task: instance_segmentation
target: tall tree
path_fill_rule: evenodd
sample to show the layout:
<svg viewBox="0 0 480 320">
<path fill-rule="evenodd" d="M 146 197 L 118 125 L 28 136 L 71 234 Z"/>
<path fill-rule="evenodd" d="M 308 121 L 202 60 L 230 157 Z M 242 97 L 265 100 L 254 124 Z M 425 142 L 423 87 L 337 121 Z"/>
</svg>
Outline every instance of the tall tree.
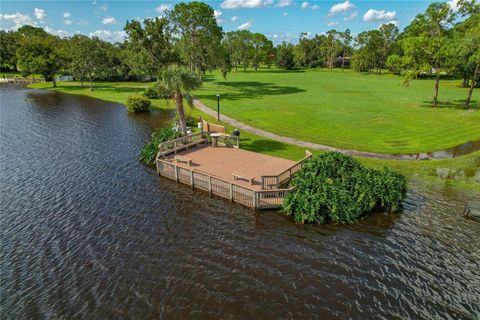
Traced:
<svg viewBox="0 0 480 320">
<path fill-rule="evenodd" d="M 341 34 L 335 30 L 329 30 L 326 34 L 326 40 L 324 44 L 327 66 L 331 69 L 334 67 L 335 61 L 342 48 L 342 44 L 340 40 Z"/>
<path fill-rule="evenodd" d="M 466 101 L 465 102 L 465 107 L 469 109 L 473 90 L 479 81 L 480 73 L 480 4 L 474 0 L 460 0 L 458 4 L 459 6 L 459 13 L 468 17 L 465 21 L 461 23 L 456 32 L 457 36 L 464 34 L 463 39 L 459 39 L 460 44 L 458 47 L 459 55 L 464 62 L 465 69 L 470 72 L 471 78 L 471 82 Z"/>
<path fill-rule="evenodd" d="M 224 46 L 229 54 L 236 71 L 238 71 L 238 66 L 243 64 L 244 72 L 249 65 L 252 58 L 253 49 L 252 36 L 251 32 L 247 30 L 242 30 L 238 31 L 227 32 L 223 41 Z"/>
<path fill-rule="evenodd" d="M 167 67 L 160 72 L 157 84 L 159 92 L 166 96 L 170 97 L 174 100 L 176 107 L 182 133 L 187 134 L 186 120 L 183 102 L 185 98 L 190 105 L 192 102 L 192 97 L 190 93 L 194 89 L 198 88 L 201 84 L 200 78 L 189 70 L 190 69 L 186 67 L 173 64 Z"/>
<path fill-rule="evenodd" d="M 266 36 L 260 33 L 255 33 L 251 35 L 252 51 L 252 64 L 256 72 L 257 71 L 260 63 L 266 61 L 268 55 L 271 51 L 273 47 L 272 41 L 268 40 Z"/>
<path fill-rule="evenodd" d="M 278 67 L 286 69 L 292 69 L 294 66 L 293 45 L 290 43 L 283 42 L 283 43 L 277 46 L 277 63 Z"/>
<path fill-rule="evenodd" d="M 173 26 L 174 35 L 178 35 L 178 49 L 183 62 L 189 66 L 191 72 L 201 73 L 201 72 L 214 69 L 218 64 L 218 59 L 222 58 L 221 49 L 222 29 L 217 24 L 213 9 L 208 5 L 201 2 L 193 1 L 188 3 L 183 3 L 176 4 L 174 8 L 169 14 L 169 18 Z"/>
<path fill-rule="evenodd" d="M 130 65 L 141 73 L 149 73 L 156 76 L 161 69 L 170 63 L 178 61 L 174 52 L 171 36 L 173 32 L 168 20 L 163 17 L 157 17 L 152 19 L 145 19 L 141 24 L 138 20 L 127 21 L 126 25 L 124 29 L 128 36 L 127 46 L 129 51 L 128 61 Z"/>
<path fill-rule="evenodd" d="M 45 79 L 47 81 L 52 81 L 53 87 L 56 87 L 55 75 L 64 66 L 64 57 L 62 54 L 60 38 L 51 35 L 41 36 L 30 34 L 21 38 L 19 47 L 16 52 L 17 62 L 17 68 L 21 71 L 24 76 L 37 73 L 41 74 Z"/>
<path fill-rule="evenodd" d="M 343 71 L 345 63 L 345 57 L 351 54 L 351 49 L 352 51 L 351 44 L 353 38 L 349 29 L 344 30 L 346 31 L 340 33 L 341 50 L 342 58 L 342 63 L 341 67 Z"/>
<path fill-rule="evenodd" d="M 419 14 L 406 29 L 402 41 L 402 48 L 409 62 L 410 72 L 407 77 L 426 71 L 435 73 L 434 95 L 432 101 L 433 108 L 438 106 L 438 96 L 440 77 L 443 65 L 448 57 L 448 32 L 454 16 L 450 6 L 446 3 L 431 3 L 424 14 Z"/>
<path fill-rule="evenodd" d="M 16 51 L 19 45 L 19 38 L 17 32 L 11 31 L 0 30 L 0 69 L 5 70 L 12 71 L 16 71 Z"/>
</svg>

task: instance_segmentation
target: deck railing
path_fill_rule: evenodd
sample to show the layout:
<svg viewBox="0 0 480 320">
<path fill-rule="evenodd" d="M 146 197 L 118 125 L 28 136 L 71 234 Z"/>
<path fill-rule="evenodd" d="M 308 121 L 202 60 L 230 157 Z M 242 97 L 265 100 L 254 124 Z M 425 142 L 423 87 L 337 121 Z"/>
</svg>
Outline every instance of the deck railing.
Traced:
<svg viewBox="0 0 480 320">
<path fill-rule="evenodd" d="M 261 176 L 262 189 L 267 190 L 274 189 L 278 189 L 291 179 L 292 176 L 302 168 L 304 162 L 312 157 L 312 153 L 306 149 L 305 153 L 305 157 L 299 161 L 289 168 L 277 175 Z"/>
<path fill-rule="evenodd" d="M 217 137 L 217 145 L 219 146 L 223 146 L 230 147 L 239 148 L 239 138 L 240 137 L 227 134 L 221 134 L 221 135 Z"/>
<path fill-rule="evenodd" d="M 158 154 L 161 158 L 168 154 L 175 153 L 175 154 L 179 151 L 187 149 L 191 147 L 194 147 L 200 144 L 205 144 L 207 141 L 206 136 L 202 133 L 195 133 L 175 139 L 164 142 L 159 144 L 158 150 Z"/>
<path fill-rule="evenodd" d="M 254 190 L 230 181 L 193 169 L 182 167 L 170 162 L 157 157 L 156 161 L 158 174 L 184 184 L 189 185 L 194 189 L 199 189 L 208 192 L 212 195 L 215 195 L 241 204 L 254 209 L 273 209 L 281 207 L 285 197 L 292 189 Z"/>
</svg>

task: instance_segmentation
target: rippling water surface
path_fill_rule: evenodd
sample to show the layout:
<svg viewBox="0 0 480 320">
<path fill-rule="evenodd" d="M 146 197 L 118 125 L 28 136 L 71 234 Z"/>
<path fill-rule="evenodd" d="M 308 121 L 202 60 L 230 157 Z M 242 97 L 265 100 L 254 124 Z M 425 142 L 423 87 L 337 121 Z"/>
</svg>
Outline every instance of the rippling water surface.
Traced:
<svg viewBox="0 0 480 320">
<path fill-rule="evenodd" d="M 226 201 L 209 198 L 206 194 L 158 177 L 152 169 L 142 166 L 137 160 L 139 150 L 148 137 L 153 126 L 167 123 L 168 114 L 159 112 L 149 115 L 131 116 L 119 105 L 77 96 L 1 87 L 0 203 L 1 207 L 1 319 L 8 319 L 137 319 L 162 318 L 283 319 L 288 318 L 351 319 L 479 319 L 480 312 L 480 224 L 462 217 L 465 200 L 478 201 L 480 196 L 446 189 L 431 190 L 411 189 L 403 214 L 386 216 L 378 213 L 359 223 L 346 226 L 299 226 L 276 212 L 257 213 Z"/>
</svg>

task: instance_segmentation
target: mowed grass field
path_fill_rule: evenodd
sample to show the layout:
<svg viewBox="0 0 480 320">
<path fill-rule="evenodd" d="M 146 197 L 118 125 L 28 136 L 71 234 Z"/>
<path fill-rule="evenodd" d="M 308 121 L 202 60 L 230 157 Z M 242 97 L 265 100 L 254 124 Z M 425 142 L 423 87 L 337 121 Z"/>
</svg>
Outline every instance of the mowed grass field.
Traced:
<svg viewBox="0 0 480 320">
<path fill-rule="evenodd" d="M 449 188 L 451 186 L 465 189 L 480 190 L 480 186 L 477 172 L 480 172 L 480 150 L 466 156 L 454 159 L 425 161 L 387 160 L 365 158 L 357 157 L 360 161 L 369 166 L 380 168 L 386 166 L 407 176 L 411 180 L 432 183 L 436 186 Z M 88 86 L 82 88 L 78 82 L 59 82 L 57 88 L 52 88 L 51 83 L 39 83 L 28 86 L 33 88 L 54 90 L 65 93 L 89 96 L 100 99 L 124 104 L 130 95 L 141 92 L 153 84 L 142 82 L 106 82 L 96 83 L 93 93 Z M 292 160 L 299 160 L 304 156 L 305 148 L 276 141 L 244 131 L 241 134 L 241 148 Z M 202 117 L 210 122 L 218 123 L 214 118 L 198 110 L 186 107 L 187 114 L 195 119 Z M 151 100 L 155 108 L 172 109 L 176 107 L 172 102 L 168 103 L 162 99 Z M 229 133 L 235 128 L 227 124 L 219 122 L 227 127 Z M 312 149 L 314 154 L 320 153 Z M 447 169 L 448 175 L 443 174 Z"/>
<path fill-rule="evenodd" d="M 435 151 L 459 145 L 468 141 L 480 139 L 480 117 L 478 89 L 474 90 L 472 104 L 478 107 L 465 111 L 462 106 L 467 94 L 467 89 L 459 87 L 461 80 L 441 80 L 439 93 L 440 107 L 435 109 L 431 108 L 431 102 L 434 90 L 433 80 L 413 80 L 409 87 L 402 87 L 402 77 L 386 74 L 379 75 L 354 72 L 350 70 L 301 70 L 287 71 L 262 69 L 258 72 L 250 71 L 231 72 L 225 81 L 219 73 L 207 74 L 203 87 L 194 94 L 205 104 L 216 111 L 216 93 L 220 94 L 221 112 L 245 123 L 278 134 L 303 140 L 346 149 L 387 153 L 411 153 Z"/>
</svg>

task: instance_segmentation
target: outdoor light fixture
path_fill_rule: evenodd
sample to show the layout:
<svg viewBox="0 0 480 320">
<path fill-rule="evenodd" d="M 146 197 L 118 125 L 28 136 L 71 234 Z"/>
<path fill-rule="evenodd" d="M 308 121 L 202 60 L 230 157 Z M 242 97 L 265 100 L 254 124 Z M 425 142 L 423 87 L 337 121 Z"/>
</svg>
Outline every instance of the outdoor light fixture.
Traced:
<svg viewBox="0 0 480 320">
<path fill-rule="evenodd" d="M 216 95 L 217 99 L 217 120 L 220 121 L 220 95 L 218 94 Z"/>
</svg>

